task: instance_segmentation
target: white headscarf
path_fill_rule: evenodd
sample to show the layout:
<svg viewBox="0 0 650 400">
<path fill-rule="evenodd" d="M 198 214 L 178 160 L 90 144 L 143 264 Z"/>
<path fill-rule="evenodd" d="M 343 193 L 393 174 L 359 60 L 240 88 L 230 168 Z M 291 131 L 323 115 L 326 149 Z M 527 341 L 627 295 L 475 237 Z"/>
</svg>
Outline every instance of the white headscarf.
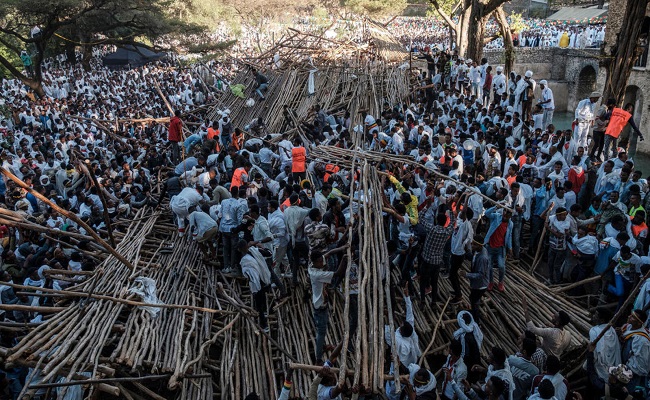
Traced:
<svg viewBox="0 0 650 400">
<path fill-rule="evenodd" d="M 459 339 L 464 336 L 468 333 L 473 333 L 478 346 L 479 350 L 481 349 L 484 336 L 479 326 L 474 320 L 472 315 L 468 311 L 462 310 L 457 315 L 457 320 L 459 325 L 459 329 L 454 332 L 454 338 Z M 461 340 L 462 346 L 462 354 L 465 355 L 465 340 Z M 470 319 L 470 324 L 465 323 L 463 316 L 468 315 Z"/>
</svg>

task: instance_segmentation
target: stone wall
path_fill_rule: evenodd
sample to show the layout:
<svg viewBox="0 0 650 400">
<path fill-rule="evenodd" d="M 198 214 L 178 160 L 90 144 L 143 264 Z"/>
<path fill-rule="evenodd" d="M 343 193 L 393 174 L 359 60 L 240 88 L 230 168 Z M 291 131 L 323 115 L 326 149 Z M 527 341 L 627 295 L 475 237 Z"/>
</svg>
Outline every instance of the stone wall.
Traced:
<svg viewBox="0 0 650 400">
<path fill-rule="evenodd" d="M 591 49 L 531 48 L 515 48 L 515 58 L 514 71 L 522 75 L 528 70 L 534 71 L 533 78 L 538 82 L 543 79 L 547 80 L 555 98 L 556 111 L 573 111 L 577 104 L 585 94 L 585 85 L 581 85 L 580 77 L 588 74 L 590 67 L 596 74 L 598 70 L 598 62 L 599 50 Z M 504 50 L 498 50 L 486 50 L 484 54 L 488 59 L 490 65 L 503 65 L 504 59 Z"/>
</svg>

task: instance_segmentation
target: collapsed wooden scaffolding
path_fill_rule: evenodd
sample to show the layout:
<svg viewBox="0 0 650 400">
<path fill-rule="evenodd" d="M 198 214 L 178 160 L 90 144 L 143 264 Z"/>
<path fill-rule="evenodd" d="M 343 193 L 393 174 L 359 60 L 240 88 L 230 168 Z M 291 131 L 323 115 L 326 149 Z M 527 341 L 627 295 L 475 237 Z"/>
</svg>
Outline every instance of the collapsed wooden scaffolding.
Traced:
<svg viewBox="0 0 650 400">
<path fill-rule="evenodd" d="M 313 376 L 315 337 L 307 274 L 301 268 L 298 278 L 300 284 L 284 304 L 270 303 L 269 335 L 259 328 L 247 281 L 221 275 L 215 268 L 205 265 L 195 244 L 188 237 L 178 238 L 169 211 L 141 210 L 131 221 L 122 221 L 128 228 L 115 234 L 118 244 L 115 250 L 132 268 L 112 254 L 102 254 L 96 269 L 86 281 L 63 291 L 43 293 L 58 299 L 42 323 L 19 325 L 0 323 L 0 329 L 19 331 L 25 335 L 15 347 L 0 349 L 5 366 L 22 365 L 41 371 L 25 388 L 24 398 L 31 398 L 37 390 L 84 383 L 93 391 L 129 399 L 242 399 L 254 390 L 264 399 L 276 399 L 286 363 L 296 366 L 292 396 L 306 397 Z M 310 156 L 322 162 L 333 162 L 359 172 L 349 196 L 361 200 L 357 232 L 359 239 L 359 318 L 356 338 L 349 335 L 349 280 L 333 293 L 327 343 L 349 342 L 353 351 L 342 353 L 339 377 L 381 393 L 387 376 L 383 373 L 391 360 L 385 351 L 384 325 L 392 332 L 404 319 L 404 308 L 396 271 L 389 271 L 377 165 L 386 155 L 361 151 L 361 135 L 353 135 L 356 145 L 349 150 L 321 147 Z M 353 125 L 364 123 L 357 113 L 363 109 L 378 117 L 385 104 L 398 105 L 412 90 L 409 73 L 396 62 L 369 59 L 306 64 L 295 48 L 286 48 L 284 67 L 267 72 L 270 79 L 267 100 L 247 108 L 244 100 L 226 92 L 204 117 L 217 120 L 219 111 L 229 108 L 231 119 L 240 127 L 261 116 L 272 133 L 288 129 L 283 114 L 284 106 L 294 111 L 293 128 L 311 118 L 312 107 L 317 103 L 330 112 L 346 108 L 352 115 Z M 534 324 L 549 325 L 554 313 L 562 309 L 571 315 L 572 348 L 580 349 L 590 327 L 588 311 L 562 293 L 552 289 L 529 274 L 525 258 L 518 263 L 508 262 L 505 294 L 488 292 L 483 305 L 484 356 L 493 345 L 512 353 L 518 350 L 517 339 L 525 326 L 522 302 L 527 299 Z M 428 303 L 415 306 L 415 327 L 424 351 L 421 364 L 436 370 L 457 325 L 454 306 Z M 159 301 L 159 315 L 153 318 L 128 291 L 139 276 L 155 280 Z M 1 222 L 24 229 L 43 229 L 9 212 L 0 212 Z M 253 77 L 244 70 L 231 83 L 242 83 L 251 91 Z M 450 298 L 451 286 L 445 278 L 440 279 L 440 298 Z M 309 71 L 316 68 L 314 96 L 307 93 Z M 568 369 L 574 373 L 579 367 L 577 356 Z M 462 285 L 464 299 L 469 296 L 467 285 Z M 393 161 L 407 163 L 406 159 L 394 156 Z M 469 269 L 467 261 L 459 274 Z M 397 291 L 393 304 L 390 292 Z M 382 31 L 378 29 L 374 34 L 381 38 Z M 15 287 L 23 292 L 34 289 Z"/>
</svg>

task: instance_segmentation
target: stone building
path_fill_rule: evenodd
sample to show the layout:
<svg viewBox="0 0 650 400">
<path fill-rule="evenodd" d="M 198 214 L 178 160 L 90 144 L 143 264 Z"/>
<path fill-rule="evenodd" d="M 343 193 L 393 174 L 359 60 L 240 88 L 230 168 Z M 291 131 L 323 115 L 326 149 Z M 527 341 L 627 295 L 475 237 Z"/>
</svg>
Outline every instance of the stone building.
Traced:
<svg viewBox="0 0 650 400">
<path fill-rule="evenodd" d="M 538 82 L 543 79 L 547 80 L 554 95 L 556 112 L 573 112 L 578 102 L 583 99 L 596 89 L 599 66 L 599 57 L 600 51 L 596 49 L 531 48 L 530 48 L 517 48 L 513 70 L 518 74 L 523 75 L 528 69 L 534 72 L 533 78 Z M 491 65 L 503 65 L 503 50 L 486 50 L 484 53 Z"/>
</svg>

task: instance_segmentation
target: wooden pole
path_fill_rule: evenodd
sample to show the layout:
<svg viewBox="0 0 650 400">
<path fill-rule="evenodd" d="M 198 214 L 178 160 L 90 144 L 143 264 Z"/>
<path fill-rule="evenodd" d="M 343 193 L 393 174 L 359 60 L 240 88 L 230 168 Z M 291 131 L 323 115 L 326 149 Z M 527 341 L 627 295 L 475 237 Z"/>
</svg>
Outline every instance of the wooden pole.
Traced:
<svg viewBox="0 0 650 400">
<path fill-rule="evenodd" d="M 16 284 L 8 282 L 0 282 L 0 286 L 4 285 L 23 290 L 39 291 L 45 293 L 49 293 L 61 295 L 69 297 L 88 297 L 103 300 L 111 301 L 128 305 L 175 309 L 183 309 L 218 314 L 237 314 L 233 311 L 223 310 L 219 310 L 208 308 L 188 305 L 168 304 L 152 304 L 109 296 L 90 293 L 51 289 L 42 287 L 28 286 Z M 14 305 L 4 305 L 0 304 L 0 309 L 4 306 L 16 306 Z M 52 307 L 43 307 L 47 309 Z M 57 270 L 49 270 L 53 272 Z"/>
<path fill-rule="evenodd" d="M 105 196 L 94 172 L 89 170 L 86 166 L 84 161 L 79 160 L 77 164 L 81 169 L 84 174 L 91 180 L 96 189 L 98 193 L 97 193 L 103 206 L 103 214 L 104 220 L 106 224 L 109 237 L 112 247 L 115 248 L 116 244 L 115 239 L 113 234 L 113 230 L 109 214 L 108 213 L 108 205 Z"/>
<path fill-rule="evenodd" d="M 125 382 L 137 382 L 142 381 L 163 379 L 171 377 L 171 374 L 166 374 L 164 375 L 152 375 L 137 377 L 128 377 L 108 378 L 98 379 L 76 380 L 66 382 L 54 383 L 46 383 L 29 385 L 29 389 L 38 389 L 49 388 L 64 387 L 82 385 L 106 383 Z M 205 379 L 212 378 L 212 374 L 201 374 L 197 375 L 190 375 L 184 376 L 184 378 L 191 379 Z"/>
<path fill-rule="evenodd" d="M 27 191 L 61 214 L 69 218 L 82 227 L 103 247 L 131 270 L 134 270 L 134 266 L 105 241 L 89 226 L 76 215 L 60 207 L 38 192 L 34 190 L 4 167 L 0 166 L 0 172 L 8 178 L 15 182 L 19 186 Z"/>
<path fill-rule="evenodd" d="M 638 283 L 634 289 L 628 296 L 626 300 L 604 329 L 601 332 L 590 344 L 595 346 L 608 330 L 609 328 L 613 326 L 616 322 L 623 314 L 626 310 L 629 305 L 633 302 L 644 284 L 646 280 L 650 278 L 650 271 L 648 271 L 642 278 Z"/>
<path fill-rule="evenodd" d="M 422 354 L 418 362 L 418 364 L 422 364 L 423 360 L 424 362 L 425 357 L 435 341 L 437 332 L 447 307 L 450 302 L 451 298 L 448 298 L 442 310 L 435 327 L 433 333 L 432 337 L 427 347 Z"/>
</svg>

